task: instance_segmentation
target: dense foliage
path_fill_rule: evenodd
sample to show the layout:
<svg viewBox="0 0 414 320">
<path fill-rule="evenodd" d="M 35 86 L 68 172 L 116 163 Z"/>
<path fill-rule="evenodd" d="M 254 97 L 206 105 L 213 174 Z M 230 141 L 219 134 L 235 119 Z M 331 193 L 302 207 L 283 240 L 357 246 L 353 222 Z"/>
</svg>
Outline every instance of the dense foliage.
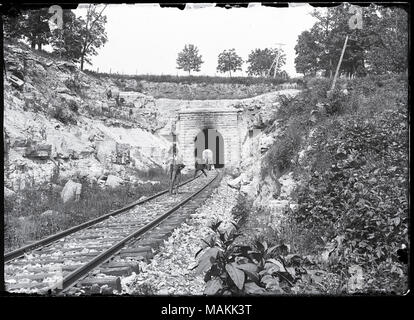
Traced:
<svg viewBox="0 0 414 320">
<path fill-rule="evenodd" d="M 281 73 L 281 67 L 285 64 L 286 60 L 285 54 L 282 49 L 274 49 L 266 48 L 264 49 L 256 49 L 251 52 L 248 57 L 247 63 L 249 63 L 248 69 L 247 71 L 250 76 L 258 76 L 265 77 L 271 76 L 275 77 L 277 75 Z"/>
<path fill-rule="evenodd" d="M 352 263 L 362 266 L 371 282 L 367 289 L 380 289 L 388 291 L 398 290 L 392 280 L 401 280 L 405 277 L 402 266 L 397 259 L 397 251 L 403 244 L 408 246 L 408 186 L 407 182 L 408 168 L 408 143 L 406 109 L 404 107 L 385 111 L 371 121 L 361 118 L 352 117 L 328 121 L 325 126 L 320 126 L 310 142 L 316 146 L 307 156 L 307 168 L 301 176 L 304 186 L 298 190 L 299 209 L 295 214 L 296 221 L 307 228 L 311 228 L 327 239 L 331 239 L 337 236 L 343 236 L 343 246 L 340 258 L 335 267 L 339 269 Z M 320 171 L 320 162 L 323 158 L 324 170 Z"/>
<path fill-rule="evenodd" d="M 358 290 L 364 292 L 403 292 L 407 284 L 407 269 L 397 254 L 398 250 L 408 246 L 408 153 L 407 78 L 403 76 L 372 76 L 350 81 L 342 80 L 332 95 L 327 97 L 326 93 L 330 84 L 327 79 L 311 80 L 307 82 L 308 89 L 293 99 L 285 98 L 277 112 L 277 124 L 282 133 L 278 135 L 275 144 L 265 156 L 264 173 L 272 170 L 278 178 L 283 170 L 293 170 L 299 185 L 296 191 L 295 200 L 298 204 L 298 209 L 288 213 L 296 227 L 313 235 L 315 239 L 310 240 L 321 252 L 334 243 L 335 259 L 330 263 L 329 270 L 341 273 L 351 267 L 365 280 L 359 284 Z M 292 131 L 302 137 L 300 143 L 292 144 Z M 298 153 L 303 150 L 299 160 Z"/>
<path fill-rule="evenodd" d="M 204 279 L 206 283 L 204 294 L 209 295 L 242 295 L 281 294 L 336 293 L 341 292 L 343 285 L 339 278 L 322 270 L 309 258 L 291 252 L 290 246 L 282 241 L 278 244 L 268 242 L 261 237 L 257 237 L 253 239 L 238 241 L 238 238 L 247 230 L 243 230 L 244 225 L 251 214 L 252 203 L 245 198 L 240 196 L 237 203 L 232 212 L 235 221 L 231 229 L 220 229 L 221 221 L 213 222 L 210 227 L 213 233 L 209 239 L 203 239 L 205 246 L 195 255 L 200 259 L 195 271 L 199 274 L 204 274 Z"/>
<path fill-rule="evenodd" d="M 51 32 L 53 36 L 51 40 L 51 44 L 55 53 L 59 55 L 60 57 L 71 60 L 76 61 L 80 59 L 82 51 L 82 40 L 78 33 L 82 26 L 81 20 L 76 18 L 75 14 L 70 10 L 63 10 L 62 21 L 63 19 L 63 26 L 61 30 L 57 28 Z"/>
<path fill-rule="evenodd" d="M 231 49 L 229 50 L 225 50 L 221 53 L 219 54 L 218 58 L 218 62 L 217 71 L 218 71 L 222 73 L 229 72 L 230 77 L 231 75 L 231 71 L 235 72 L 238 70 L 242 71 L 241 67 L 243 63 L 243 61 L 241 57 L 236 54 L 235 49 Z"/>
<path fill-rule="evenodd" d="M 177 63 L 177 69 L 181 69 L 188 72 L 190 76 L 192 70 L 197 72 L 200 71 L 201 64 L 205 62 L 202 60 L 202 56 L 198 53 L 198 49 L 195 45 L 191 44 L 189 44 L 184 47 L 182 51 L 178 53 L 178 56 L 176 61 Z"/>
<path fill-rule="evenodd" d="M 49 25 L 49 20 L 54 13 L 49 13 L 48 8 L 44 8 L 37 10 L 30 10 L 19 12 L 10 12 L 6 17 L 4 21 L 4 38 L 13 40 L 24 39 L 28 40 L 31 45 L 32 49 L 41 50 L 43 45 L 51 45 L 55 53 L 62 58 L 79 61 L 81 70 L 84 68 L 84 62 L 90 63 L 89 57 L 97 54 L 96 50 L 106 44 L 107 38 L 105 27 L 107 20 L 105 15 L 103 15 L 106 5 L 102 9 L 98 9 L 98 6 L 92 4 L 88 6 L 85 18 L 76 16 L 71 10 L 63 10 L 62 15 L 63 24 L 61 29 L 57 28 L 51 29 Z"/>
<path fill-rule="evenodd" d="M 348 2 L 339 6 L 316 10 L 313 14 L 317 21 L 310 31 L 305 31 L 299 35 L 297 44 L 295 48 L 297 56 L 295 62 L 297 72 L 307 75 L 315 75 L 319 70 L 326 76 L 332 76 L 336 69 L 346 36 L 349 38 L 340 71 L 342 73 L 359 76 L 369 74 L 382 74 L 392 72 L 403 72 L 407 70 L 408 45 L 408 26 L 407 13 L 404 9 L 396 7 L 389 8 L 376 5 L 361 8 L 362 12 L 361 16 L 357 17 L 357 12 L 352 10 Z M 350 23 L 358 18 L 362 23 L 360 28 L 350 29 Z"/>
</svg>

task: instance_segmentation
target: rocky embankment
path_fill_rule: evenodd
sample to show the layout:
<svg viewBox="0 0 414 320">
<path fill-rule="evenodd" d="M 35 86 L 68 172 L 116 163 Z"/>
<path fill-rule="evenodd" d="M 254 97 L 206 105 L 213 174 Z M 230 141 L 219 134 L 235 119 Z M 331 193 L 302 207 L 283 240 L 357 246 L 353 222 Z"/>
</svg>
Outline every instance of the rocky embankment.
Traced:
<svg viewBox="0 0 414 320">
<path fill-rule="evenodd" d="M 157 83 L 153 82 L 141 81 L 143 91 L 157 98 L 183 99 L 187 100 L 200 99 L 198 100 L 235 99 L 243 99 L 253 97 L 286 88 L 295 87 L 295 84 L 284 84 L 280 85 L 264 84 L 254 84 L 248 85 L 233 83 L 202 83 L 198 84 L 194 83 L 175 83 L 163 82 Z"/>
<path fill-rule="evenodd" d="M 123 91 L 126 87 L 117 80 L 109 77 L 98 77 L 81 71 L 72 63 L 52 57 L 43 52 L 33 51 L 23 45 L 9 44 L 4 45 L 4 56 L 7 77 L 4 82 L 4 103 L 5 155 L 6 191 L 17 190 L 47 182 L 60 184 L 66 180 L 84 178 L 92 182 L 105 178 L 111 174 L 127 181 L 130 179 L 128 167 L 146 171 L 152 167 L 161 167 L 171 152 L 168 136 L 177 118 L 177 111 L 186 108 L 230 108 L 242 110 L 247 128 L 262 130 L 273 122 L 274 111 L 278 103 L 278 97 L 283 94 L 296 94 L 299 90 L 289 89 L 267 93 L 251 98 L 241 99 L 245 96 L 240 90 L 229 85 L 223 86 L 219 84 L 202 86 L 206 91 L 213 92 L 226 88 L 233 92 L 238 99 L 203 100 L 203 94 L 196 90 L 199 100 L 186 100 L 162 98 L 156 99 L 152 96 L 135 91 Z M 249 153 L 260 153 L 271 141 L 271 135 L 261 133 L 257 138 L 260 145 L 256 151 L 245 151 Z M 193 85 L 187 84 L 179 85 L 172 83 L 167 86 L 158 84 L 159 90 L 180 92 Z M 251 86 L 249 95 L 264 92 Z M 247 169 L 251 157 L 244 155 L 244 165 Z M 245 139 L 245 144 L 250 144 L 250 139 Z M 127 84 L 129 90 L 132 84 Z M 198 88 L 201 84 L 194 84 Z"/>
<path fill-rule="evenodd" d="M 78 69 L 74 64 L 51 57 L 44 53 L 33 51 L 22 45 L 4 44 L 4 57 L 6 73 L 4 88 L 5 185 L 8 189 L 15 191 L 51 180 L 56 183 L 74 177 L 96 180 L 105 175 L 112 174 L 128 180 L 127 168 L 131 167 L 143 170 L 162 165 L 168 151 L 168 141 L 154 132 L 166 124 L 160 122 L 154 99 L 141 93 L 123 94 L 112 81 L 102 81 L 86 74 Z"/>
<path fill-rule="evenodd" d="M 154 81 L 140 80 L 139 75 L 135 78 L 132 76 L 129 77 L 113 75 L 99 75 L 100 78 L 106 81 L 114 81 L 119 88 L 124 91 L 132 91 L 141 92 L 152 96 L 157 99 L 194 100 L 212 100 L 235 99 L 244 99 L 261 95 L 266 93 L 298 87 L 297 82 L 279 84 L 265 83 L 254 83 L 250 84 L 234 83 L 214 83 L 212 79 L 208 79 L 208 76 L 204 81 L 194 76 L 193 82 L 183 79 L 179 83 L 173 76 L 170 82 Z"/>
<path fill-rule="evenodd" d="M 280 177 L 274 177 L 271 171 L 263 171 L 262 167 L 264 158 L 269 149 L 274 143 L 277 137 L 283 133 L 281 129 L 284 125 L 274 118 L 276 113 L 280 105 L 281 101 L 281 96 L 292 97 L 297 95 L 300 91 L 295 89 L 288 89 L 272 93 L 262 95 L 254 98 L 242 100 L 236 103 L 235 107 L 240 108 L 244 112 L 248 130 L 253 130 L 253 135 L 250 139 L 246 139 L 242 145 L 242 159 L 238 177 L 228 182 L 229 186 L 240 191 L 246 197 L 251 199 L 255 208 L 263 215 L 264 223 L 272 228 L 277 229 L 284 217 L 284 212 L 290 208 L 294 208 L 297 204 L 292 201 L 290 195 L 296 185 L 291 172 L 287 172 Z"/>
</svg>

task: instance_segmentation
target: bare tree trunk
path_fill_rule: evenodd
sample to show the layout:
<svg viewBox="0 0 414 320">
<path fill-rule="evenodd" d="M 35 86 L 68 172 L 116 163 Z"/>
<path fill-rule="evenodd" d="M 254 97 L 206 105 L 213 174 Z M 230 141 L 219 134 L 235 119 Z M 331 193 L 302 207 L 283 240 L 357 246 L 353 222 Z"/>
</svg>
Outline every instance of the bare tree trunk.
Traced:
<svg viewBox="0 0 414 320">
<path fill-rule="evenodd" d="M 83 71 L 84 63 L 84 55 L 83 52 L 81 56 L 80 67 L 81 71 Z"/>
<path fill-rule="evenodd" d="M 330 78 L 332 78 L 332 59 L 330 59 Z"/>
</svg>

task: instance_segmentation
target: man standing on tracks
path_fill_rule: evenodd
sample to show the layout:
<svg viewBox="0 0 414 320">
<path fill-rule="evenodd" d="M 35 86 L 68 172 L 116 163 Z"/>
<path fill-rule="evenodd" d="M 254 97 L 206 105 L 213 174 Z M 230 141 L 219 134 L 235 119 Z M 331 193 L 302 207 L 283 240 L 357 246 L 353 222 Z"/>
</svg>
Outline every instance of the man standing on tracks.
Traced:
<svg viewBox="0 0 414 320">
<path fill-rule="evenodd" d="M 177 151 L 176 146 L 174 146 L 173 151 L 173 157 L 172 162 L 170 165 L 170 194 L 174 193 L 174 185 L 176 188 L 176 193 L 178 193 L 178 187 L 181 181 L 181 170 L 186 166 L 183 164 L 183 160 L 181 154 Z"/>
<path fill-rule="evenodd" d="M 196 157 L 195 166 L 194 179 L 197 175 L 198 170 L 199 171 L 203 171 L 202 172 L 207 178 L 207 175 L 205 171 L 204 170 L 206 167 L 207 166 L 203 163 L 202 163 L 201 159 L 197 158 Z"/>
</svg>

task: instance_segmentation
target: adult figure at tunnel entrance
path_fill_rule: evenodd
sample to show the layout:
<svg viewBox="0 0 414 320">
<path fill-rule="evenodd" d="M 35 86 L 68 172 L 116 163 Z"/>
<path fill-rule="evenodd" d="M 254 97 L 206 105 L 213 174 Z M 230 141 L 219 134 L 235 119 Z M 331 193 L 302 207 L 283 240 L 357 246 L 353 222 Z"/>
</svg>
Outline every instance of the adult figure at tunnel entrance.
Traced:
<svg viewBox="0 0 414 320">
<path fill-rule="evenodd" d="M 206 166 L 207 170 L 210 170 L 213 163 L 213 152 L 209 149 L 205 149 L 202 153 L 202 158 Z"/>
<path fill-rule="evenodd" d="M 208 115 L 203 113 L 203 117 L 198 119 L 198 113 L 192 114 L 188 121 L 184 121 L 184 117 L 183 113 L 180 113 L 180 120 L 182 123 L 180 128 L 181 140 L 181 145 L 184 150 L 184 164 L 192 166 L 196 157 L 200 159 L 199 163 L 206 164 L 208 170 L 211 170 L 212 166 L 219 168 L 223 167 L 225 163 L 225 159 L 229 159 L 228 163 L 229 165 L 236 164 L 240 144 L 237 136 L 238 132 L 233 132 L 233 127 L 236 128 L 233 124 L 230 130 L 228 127 L 223 127 L 222 130 L 227 133 L 229 139 L 225 140 L 220 132 L 214 128 L 205 128 L 200 130 L 200 121 L 208 121 Z M 227 148 L 227 153 L 225 153 L 225 143 L 228 143 Z M 187 131 L 183 131 L 182 127 L 189 128 Z M 194 145 L 194 150 L 189 146 Z M 212 124 L 208 124 L 208 126 L 212 126 Z"/>
</svg>

